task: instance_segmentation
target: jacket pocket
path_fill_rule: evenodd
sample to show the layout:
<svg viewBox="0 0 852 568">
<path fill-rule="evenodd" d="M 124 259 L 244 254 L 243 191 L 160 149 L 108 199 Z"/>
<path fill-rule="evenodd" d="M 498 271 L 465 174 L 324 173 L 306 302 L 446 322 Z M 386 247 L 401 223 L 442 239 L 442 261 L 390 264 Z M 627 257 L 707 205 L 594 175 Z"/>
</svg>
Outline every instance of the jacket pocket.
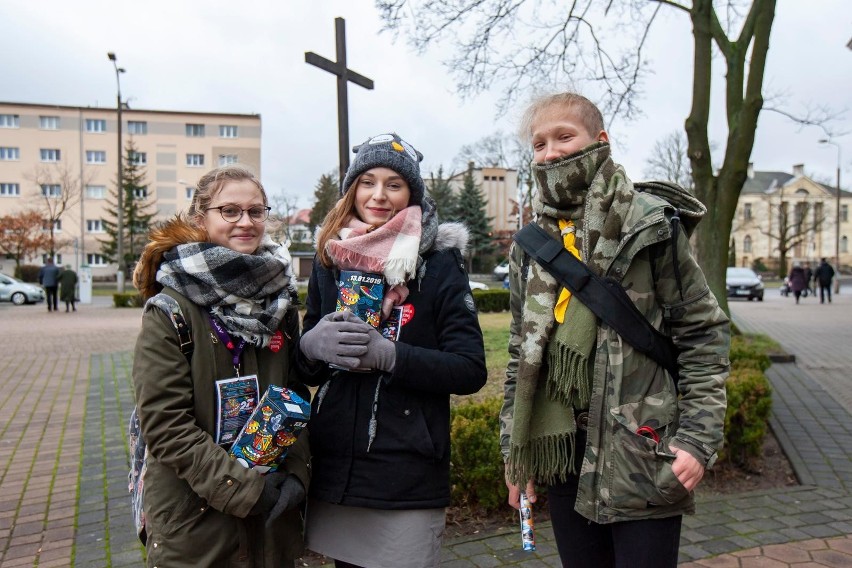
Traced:
<svg viewBox="0 0 852 568">
<path fill-rule="evenodd" d="M 169 511 L 165 517 L 161 533 L 163 537 L 168 538 L 186 527 L 193 525 L 204 515 L 208 508 L 206 501 L 193 491 L 187 487 L 185 493 L 182 498 L 176 498 L 174 502 L 176 503 L 175 507 Z"/>
<path fill-rule="evenodd" d="M 676 401 L 671 393 L 663 391 L 636 403 L 625 404 L 610 410 L 614 419 L 612 445 L 608 466 L 612 472 L 610 476 L 608 505 L 616 509 L 641 509 L 676 504 L 690 494 L 671 471 L 674 456 L 669 449 L 667 442 L 674 433 L 673 424 L 676 412 Z"/>
<path fill-rule="evenodd" d="M 407 396 L 391 389 L 383 390 L 378 401 L 376 428 L 375 438 L 370 448 L 370 453 L 392 453 L 415 454 L 431 459 L 437 459 L 441 457 L 437 450 L 431 434 L 422 408 Z"/>
</svg>

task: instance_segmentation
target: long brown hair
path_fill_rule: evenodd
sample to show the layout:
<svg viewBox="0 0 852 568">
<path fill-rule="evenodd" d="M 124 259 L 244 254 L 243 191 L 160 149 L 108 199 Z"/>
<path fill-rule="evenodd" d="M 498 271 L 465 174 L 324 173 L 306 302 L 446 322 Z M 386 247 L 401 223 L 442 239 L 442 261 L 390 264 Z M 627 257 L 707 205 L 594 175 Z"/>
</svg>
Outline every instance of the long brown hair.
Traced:
<svg viewBox="0 0 852 568">
<path fill-rule="evenodd" d="M 326 250 L 326 245 L 328 241 L 336 236 L 341 229 L 345 226 L 352 215 L 356 215 L 355 210 L 356 187 L 360 179 L 360 175 L 353 183 L 350 188 L 327 214 L 320 229 L 317 240 L 317 253 L 321 263 L 327 268 L 331 268 L 334 264 Z"/>
</svg>

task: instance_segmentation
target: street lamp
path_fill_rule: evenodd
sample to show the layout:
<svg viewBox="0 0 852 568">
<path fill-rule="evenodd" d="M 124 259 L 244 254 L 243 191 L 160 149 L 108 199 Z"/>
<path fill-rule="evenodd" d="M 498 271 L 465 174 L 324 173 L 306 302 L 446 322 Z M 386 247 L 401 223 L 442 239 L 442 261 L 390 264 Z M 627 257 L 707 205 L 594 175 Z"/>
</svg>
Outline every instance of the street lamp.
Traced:
<svg viewBox="0 0 852 568">
<path fill-rule="evenodd" d="M 116 251 L 118 263 L 117 278 L 117 290 L 120 294 L 124 292 L 124 279 L 123 230 L 123 195 L 124 191 L 123 184 L 122 157 L 123 150 L 122 145 L 122 105 L 120 87 L 120 74 L 125 72 L 124 68 L 118 67 L 115 52 L 108 52 L 108 58 L 113 64 L 115 70 L 117 85 L 117 184 L 117 223 L 116 227 L 117 241 L 117 251 Z"/>
<path fill-rule="evenodd" d="M 836 229 L 835 252 L 835 265 L 837 272 L 834 287 L 835 294 L 839 294 L 840 286 L 840 230 L 841 213 L 840 215 L 841 205 L 840 197 L 841 191 L 840 187 L 841 165 L 841 147 L 838 143 L 834 142 L 829 139 L 821 139 L 818 143 L 835 146 L 837 150 L 836 189 Z"/>
</svg>

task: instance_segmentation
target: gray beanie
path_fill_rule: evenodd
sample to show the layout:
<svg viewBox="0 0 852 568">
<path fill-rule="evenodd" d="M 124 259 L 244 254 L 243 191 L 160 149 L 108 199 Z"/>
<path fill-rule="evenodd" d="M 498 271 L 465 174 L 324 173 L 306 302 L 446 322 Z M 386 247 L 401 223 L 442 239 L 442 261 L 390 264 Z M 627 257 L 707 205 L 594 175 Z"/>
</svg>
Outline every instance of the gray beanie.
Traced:
<svg viewBox="0 0 852 568">
<path fill-rule="evenodd" d="M 409 204 L 420 204 L 426 192 L 426 186 L 421 176 L 419 163 L 423 158 L 422 154 L 402 139 L 395 132 L 372 137 L 362 144 L 353 148 L 356 155 L 347 172 L 341 188 L 341 196 L 346 193 L 358 177 L 367 170 L 378 167 L 385 167 L 393 170 L 405 179 L 409 186 L 411 194 Z"/>
</svg>

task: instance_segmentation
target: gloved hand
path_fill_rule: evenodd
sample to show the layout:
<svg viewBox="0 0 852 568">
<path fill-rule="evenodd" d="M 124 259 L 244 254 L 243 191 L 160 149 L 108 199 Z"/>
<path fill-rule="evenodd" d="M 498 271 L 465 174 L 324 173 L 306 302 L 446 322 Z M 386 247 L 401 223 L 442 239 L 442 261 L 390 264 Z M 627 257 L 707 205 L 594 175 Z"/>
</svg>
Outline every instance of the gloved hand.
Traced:
<svg viewBox="0 0 852 568">
<path fill-rule="evenodd" d="M 266 525 L 268 529 L 272 524 L 284 511 L 292 509 L 298 506 L 305 499 L 305 490 L 303 485 L 297 476 L 290 474 L 286 478 L 280 489 L 280 494 L 276 503 L 267 516 Z"/>
<path fill-rule="evenodd" d="M 382 336 L 380 332 L 371 326 L 367 333 L 369 340 L 367 347 L 367 352 L 360 359 L 360 368 L 364 368 L 383 371 L 390 373 L 394 370 L 396 359 L 396 348 L 394 342 Z"/>
<path fill-rule="evenodd" d="M 301 336 L 299 344 L 301 351 L 307 358 L 315 361 L 320 360 L 347 368 L 353 368 L 358 367 L 360 363 L 358 358 L 366 353 L 369 340 L 364 322 L 347 310 L 339 312 L 333 312 L 326 315 L 308 332 Z"/>
<path fill-rule="evenodd" d="M 249 512 L 249 515 L 266 515 L 270 513 L 277 503 L 280 497 L 282 486 L 290 474 L 283 472 L 273 472 L 263 476 L 264 488 L 258 500 Z"/>
</svg>

